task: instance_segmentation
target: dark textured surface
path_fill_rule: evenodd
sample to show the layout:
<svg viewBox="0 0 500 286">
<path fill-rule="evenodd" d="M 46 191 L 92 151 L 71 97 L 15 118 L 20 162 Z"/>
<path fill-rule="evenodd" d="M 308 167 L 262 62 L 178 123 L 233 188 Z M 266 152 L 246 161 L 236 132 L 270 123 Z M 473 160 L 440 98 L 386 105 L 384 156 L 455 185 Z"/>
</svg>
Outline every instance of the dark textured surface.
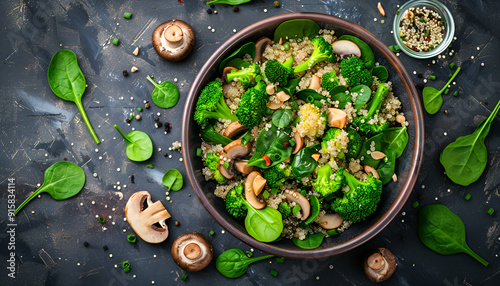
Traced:
<svg viewBox="0 0 500 286">
<path fill-rule="evenodd" d="M 288 260 L 283 264 L 262 262 L 251 266 L 247 274 L 236 280 L 228 280 L 217 273 L 213 263 L 205 270 L 180 281 L 181 271 L 171 260 L 170 247 L 174 238 L 186 232 L 197 231 L 207 235 L 211 229 L 217 233 L 210 238 L 216 255 L 231 247 L 249 248 L 222 230 L 200 205 L 187 181 L 182 191 L 170 194 L 173 204 L 166 202 L 160 176 L 170 168 L 177 168 L 184 174 L 179 152 L 167 150 L 173 141 L 180 141 L 180 119 L 185 96 L 200 67 L 218 46 L 237 30 L 265 17 L 290 12 L 321 12 L 345 18 L 366 28 L 389 45 L 394 43 L 391 27 L 398 1 L 381 1 L 387 14 L 383 25 L 374 1 L 282 1 L 282 9 L 273 8 L 270 0 L 263 3 L 259 0 L 241 6 L 236 14 L 230 7 L 216 6 L 217 14 L 207 15 L 203 1 L 187 0 L 182 5 L 176 1 L 54 1 L 48 2 L 2 1 L 0 65 L 0 99 L 3 110 L 1 119 L 0 188 L 0 253 L 2 285 L 140 285 L 203 284 L 273 285 L 284 284 L 309 284 L 370 285 L 361 270 L 361 258 L 375 247 L 388 247 L 397 255 L 398 269 L 387 285 L 498 285 L 500 278 L 499 264 L 500 210 L 500 121 L 495 119 L 486 143 L 489 152 L 488 165 L 480 179 L 469 187 L 458 187 L 446 179 L 438 155 L 444 147 L 458 137 L 472 132 L 482 119 L 489 114 L 500 97 L 498 67 L 500 5 L 498 1 L 443 1 L 455 16 L 457 40 L 451 44 L 455 54 L 444 59 L 416 60 L 401 54 L 401 59 L 417 83 L 422 82 L 412 71 L 436 75 L 438 79 L 432 85 L 438 87 L 445 83 L 452 61 L 463 68 L 452 89 L 460 92 L 459 97 L 445 96 L 442 111 L 432 117 L 425 113 L 426 139 L 425 156 L 416 188 L 402 211 L 387 228 L 366 244 L 351 252 L 326 259 L 306 260 Z M 6 277 L 7 243 L 7 178 L 16 178 L 17 205 L 43 182 L 43 170 L 65 157 L 83 167 L 88 181 L 80 195 L 66 201 L 54 201 L 46 193 L 29 203 L 16 218 L 16 279 Z M 463 219 L 467 228 L 467 240 L 471 248 L 491 264 L 486 268 L 465 254 L 441 256 L 424 247 L 416 235 L 416 211 L 410 204 L 417 200 L 423 205 L 442 202 Z M 154 87 L 144 78 L 148 75 L 155 75 L 155 80 L 177 80 L 182 99 L 173 110 L 161 110 L 155 107 L 142 112 L 142 121 L 133 121 L 131 126 L 150 134 L 155 147 L 153 158 L 143 163 L 131 163 L 125 156 L 125 144 L 113 127 L 115 123 L 130 131 L 123 120 L 149 97 Z M 59 49 L 71 49 L 76 53 L 88 85 L 83 100 L 88 115 L 102 143 L 98 146 L 93 143 L 74 104 L 57 99 L 47 84 L 46 71 L 52 55 Z M 161 245 L 150 245 L 141 241 L 132 246 L 126 240 L 126 235 L 133 232 L 123 219 L 123 209 L 128 197 L 137 190 L 150 190 L 154 200 L 161 200 L 173 216 L 169 221 L 170 238 Z M 157 25 L 172 18 L 179 18 L 191 24 L 198 39 L 192 55 L 180 63 L 169 63 L 160 59 L 151 46 L 150 35 Z M 161 120 L 172 123 L 172 132 L 167 135 L 152 126 L 157 112 L 161 112 Z M 125 275 L 120 267 L 122 260 L 129 260 L 133 270 Z M 137 66 L 140 70 L 124 78 L 121 71 Z M 105 225 L 97 223 L 95 215 L 107 217 Z M 115 36 L 122 41 L 118 48 L 110 43 Z M 124 19 L 121 14 L 128 11 L 134 14 L 131 20 Z M 113 187 L 119 180 L 123 199 Z M 276 279 L 269 274 L 270 268 L 280 271 Z M 490 206 L 498 211 L 492 216 L 485 214 Z M 136 46 L 141 47 L 138 58 L 131 54 Z M 462 199 L 467 192 L 473 196 L 469 202 Z M 172 160 L 162 156 L 165 151 L 172 155 Z M 135 175 L 135 185 L 130 182 L 130 175 Z M 87 249 L 83 245 L 84 240 L 91 244 Z M 154 164 L 154 169 L 145 168 L 147 164 Z M 103 244 L 109 246 L 108 252 L 102 249 Z"/>
</svg>

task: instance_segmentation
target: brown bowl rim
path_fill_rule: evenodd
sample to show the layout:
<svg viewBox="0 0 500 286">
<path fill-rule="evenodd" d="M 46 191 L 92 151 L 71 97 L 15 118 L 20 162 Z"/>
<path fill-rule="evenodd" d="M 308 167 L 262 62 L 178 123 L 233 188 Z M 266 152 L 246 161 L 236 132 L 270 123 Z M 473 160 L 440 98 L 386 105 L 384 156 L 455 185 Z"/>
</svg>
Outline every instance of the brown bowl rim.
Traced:
<svg viewBox="0 0 500 286">
<path fill-rule="evenodd" d="M 401 62 L 389 48 L 373 34 L 360 26 L 349 21 L 335 16 L 317 13 L 290 13 L 267 18 L 250 25 L 236 33 L 226 41 L 213 53 L 200 70 L 193 83 L 188 94 L 183 112 L 181 138 L 183 149 L 183 159 L 189 181 L 201 203 L 214 219 L 224 228 L 240 240 L 262 251 L 287 258 L 320 258 L 339 254 L 353 249 L 366 242 L 372 238 L 388 225 L 401 209 L 407 200 L 415 184 L 423 157 L 424 129 L 422 108 L 418 99 L 418 94 L 408 73 Z M 362 39 L 379 48 L 380 52 L 388 59 L 402 77 L 405 88 L 409 93 L 409 98 L 412 103 L 411 107 L 414 114 L 415 141 L 412 160 L 413 163 L 408 171 L 408 178 L 394 201 L 380 219 L 367 229 L 355 237 L 343 243 L 328 248 L 308 250 L 303 249 L 293 250 L 285 250 L 272 244 L 260 242 L 240 231 L 223 218 L 209 202 L 195 177 L 193 166 L 190 160 L 191 156 L 189 135 L 189 121 L 192 116 L 196 88 L 204 81 L 204 76 L 214 67 L 219 57 L 232 48 L 233 44 L 245 38 L 247 34 L 284 21 L 294 19 L 308 19 L 318 22 L 324 22 L 355 31 Z"/>
</svg>

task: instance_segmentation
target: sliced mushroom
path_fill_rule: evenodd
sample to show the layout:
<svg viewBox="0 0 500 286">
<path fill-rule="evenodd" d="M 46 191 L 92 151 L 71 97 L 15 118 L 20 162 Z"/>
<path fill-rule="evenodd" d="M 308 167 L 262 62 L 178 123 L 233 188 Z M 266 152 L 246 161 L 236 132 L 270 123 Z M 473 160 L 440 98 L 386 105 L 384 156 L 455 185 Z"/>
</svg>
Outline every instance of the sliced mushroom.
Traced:
<svg viewBox="0 0 500 286">
<path fill-rule="evenodd" d="M 230 123 L 225 129 L 223 134 L 224 136 L 233 139 L 231 138 L 235 137 L 240 134 L 244 131 L 248 130 L 248 128 L 237 121 Z"/>
<path fill-rule="evenodd" d="M 332 43 L 332 49 L 333 53 L 337 54 L 339 59 L 340 60 L 345 59 L 344 58 L 352 56 L 361 57 L 361 52 L 359 48 L 356 44 L 351 41 L 345 40 L 339 40 Z"/>
<path fill-rule="evenodd" d="M 371 157 L 375 160 L 379 160 L 384 158 L 385 156 L 386 158 L 386 154 L 382 153 L 384 152 L 376 151 L 374 151 L 370 153 Z"/>
<path fill-rule="evenodd" d="M 330 127 L 335 127 L 341 129 L 342 129 L 346 126 L 348 117 L 346 113 L 342 110 L 335 108 L 328 108 L 327 113 L 328 119 L 328 123 Z"/>
<path fill-rule="evenodd" d="M 233 141 L 224 147 L 220 153 L 219 162 L 219 171 L 225 178 L 230 179 L 234 178 L 234 174 L 232 171 L 235 159 L 247 156 L 250 153 L 252 144 L 248 143 L 245 145 L 241 145 L 241 139 Z M 226 169 L 223 164 L 227 162 L 229 166 Z"/>
<path fill-rule="evenodd" d="M 185 271 L 194 272 L 200 271 L 209 265 L 213 257 L 213 250 L 210 243 L 204 236 L 199 233 L 188 233 L 179 237 L 173 242 L 171 250 L 172 257 L 174 261 L 179 267 Z"/>
<path fill-rule="evenodd" d="M 266 183 L 267 182 L 265 178 L 263 178 L 260 174 L 256 176 L 253 181 L 253 190 L 256 196 L 257 196 L 260 194 L 264 187 Z"/>
<path fill-rule="evenodd" d="M 234 67 L 230 66 L 228 66 L 223 69 L 222 80 L 222 82 L 226 83 L 230 83 L 229 82 L 227 79 L 227 74 L 231 73 L 233 70 L 238 71 L 238 69 Z"/>
<path fill-rule="evenodd" d="M 272 42 L 272 40 L 270 38 L 266 37 L 262 37 L 255 42 L 256 48 L 256 52 L 254 60 L 254 63 L 260 63 L 262 60 L 262 55 L 264 52 L 267 46 L 271 44 Z"/>
<path fill-rule="evenodd" d="M 289 98 L 290 100 L 290 95 L 287 94 L 283 91 L 281 91 L 277 93 L 276 96 L 281 102 L 284 102 L 288 100 Z"/>
<path fill-rule="evenodd" d="M 275 88 L 274 84 L 271 83 L 266 86 L 266 90 L 267 94 L 271 95 L 275 93 Z"/>
<path fill-rule="evenodd" d="M 270 101 L 267 105 L 267 107 L 271 109 L 272 110 L 276 110 L 281 108 L 283 104 L 283 102 L 281 101 L 278 103 L 273 102 L 275 101 Z"/>
<path fill-rule="evenodd" d="M 309 217 L 310 211 L 310 204 L 308 200 L 297 191 L 286 189 L 285 192 L 286 199 L 290 202 L 294 202 L 298 204 L 301 208 L 302 215 L 301 220 L 305 220 Z"/>
<path fill-rule="evenodd" d="M 296 144 L 294 150 L 293 149 L 292 154 L 296 154 L 297 153 L 302 149 L 304 142 L 303 138 L 302 138 L 298 132 L 295 132 L 294 136 L 294 140 Z"/>
<path fill-rule="evenodd" d="M 365 172 L 368 174 L 372 173 L 373 177 L 377 179 L 380 179 L 380 177 L 376 169 L 371 166 L 367 165 L 365 165 L 364 168 Z"/>
<path fill-rule="evenodd" d="M 241 173 L 244 174 L 248 174 L 255 170 L 254 166 L 247 166 L 248 162 L 248 160 L 238 160 L 236 161 L 235 161 L 234 165 L 236 169 L 237 170 Z"/>
<path fill-rule="evenodd" d="M 315 75 L 313 75 L 309 86 L 308 88 L 311 89 L 318 91 L 321 86 L 321 78 L 319 76 Z"/>
<path fill-rule="evenodd" d="M 159 56 L 169 61 L 179 61 L 185 58 L 191 51 L 194 45 L 195 37 L 193 30 L 187 23 L 181 20 L 174 19 L 161 24 L 153 31 L 152 39 L 153 47 Z"/>
<path fill-rule="evenodd" d="M 384 281 L 390 277 L 394 273 L 397 266 L 394 256 L 391 251 L 385 248 L 379 248 L 364 260 L 363 270 L 368 279 L 369 279 L 373 282 L 380 282 Z"/>
<path fill-rule="evenodd" d="M 335 214 L 327 214 L 323 215 L 319 221 L 316 222 L 324 229 L 329 230 L 337 228 L 341 226 L 344 220 L 338 213 L 333 213 Z"/>
<path fill-rule="evenodd" d="M 266 202 L 258 199 L 253 190 L 253 183 L 256 177 L 261 175 L 260 174 L 260 173 L 256 171 L 252 171 L 247 177 L 245 181 L 245 198 L 248 202 L 251 205 L 256 209 L 262 209 L 266 206 Z"/>
<path fill-rule="evenodd" d="M 140 191 L 133 194 L 128 201 L 125 208 L 125 215 L 134 232 L 145 241 L 149 243 L 161 243 L 167 239 L 169 232 L 165 222 L 165 220 L 171 217 L 170 215 L 160 201 L 152 202 L 150 194 L 146 191 Z M 148 207 L 143 210 L 145 201 Z"/>
</svg>

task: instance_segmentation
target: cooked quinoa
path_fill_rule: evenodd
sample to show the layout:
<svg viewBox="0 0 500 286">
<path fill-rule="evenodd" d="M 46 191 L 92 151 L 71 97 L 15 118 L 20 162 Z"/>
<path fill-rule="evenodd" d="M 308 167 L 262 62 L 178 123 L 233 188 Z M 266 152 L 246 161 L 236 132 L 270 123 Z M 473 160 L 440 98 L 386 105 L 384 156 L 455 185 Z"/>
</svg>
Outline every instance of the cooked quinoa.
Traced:
<svg viewBox="0 0 500 286">
<path fill-rule="evenodd" d="M 437 47 L 443 40 L 446 29 L 440 15 L 436 12 L 426 8 L 425 6 L 421 8 L 410 8 L 403 13 L 399 27 L 399 35 L 406 46 L 412 50 L 418 52 L 429 51 Z"/>
</svg>

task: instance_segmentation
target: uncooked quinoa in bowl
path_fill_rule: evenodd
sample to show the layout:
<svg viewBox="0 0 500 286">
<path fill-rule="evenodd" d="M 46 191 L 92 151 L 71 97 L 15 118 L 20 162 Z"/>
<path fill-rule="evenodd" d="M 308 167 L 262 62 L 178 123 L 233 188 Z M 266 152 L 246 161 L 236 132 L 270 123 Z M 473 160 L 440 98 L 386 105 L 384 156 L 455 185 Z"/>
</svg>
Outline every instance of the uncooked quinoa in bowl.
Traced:
<svg viewBox="0 0 500 286">
<path fill-rule="evenodd" d="M 379 232 L 401 207 L 411 190 L 421 160 L 422 132 L 421 110 L 409 77 L 392 53 L 369 33 L 361 29 L 353 31 L 351 23 L 335 17 L 318 14 L 290 14 L 267 19 L 243 30 L 223 45 L 202 69 L 190 92 L 183 119 L 183 146 L 191 146 L 184 154 L 188 176 L 204 206 L 224 227 L 244 241 L 262 250 L 288 257 L 303 257 L 304 253 L 325 256 L 343 252 L 360 244 Z"/>
</svg>

